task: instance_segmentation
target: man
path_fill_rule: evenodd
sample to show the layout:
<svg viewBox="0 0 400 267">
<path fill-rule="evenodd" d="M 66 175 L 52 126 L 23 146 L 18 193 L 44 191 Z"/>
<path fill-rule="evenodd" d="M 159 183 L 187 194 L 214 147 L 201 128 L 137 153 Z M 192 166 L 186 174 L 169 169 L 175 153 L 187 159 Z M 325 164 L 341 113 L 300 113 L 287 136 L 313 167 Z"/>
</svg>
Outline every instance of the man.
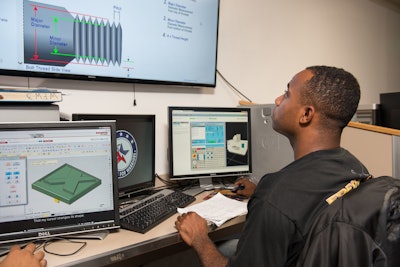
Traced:
<svg viewBox="0 0 400 267">
<path fill-rule="evenodd" d="M 369 176 L 367 169 L 352 155 L 340 146 L 341 133 L 356 111 L 360 97 L 359 84 L 352 74 L 334 67 L 320 66 L 309 67 L 295 75 L 289 83 L 285 92 L 275 100 L 276 106 L 273 113 L 273 129 L 289 138 L 296 160 L 276 173 L 268 174 L 261 179 L 249 201 L 246 222 L 234 256 L 228 259 L 221 254 L 207 235 L 207 222 L 195 213 L 190 213 L 179 216 L 175 224 L 183 240 L 196 251 L 203 266 L 294 266 L 302 249 L 313 219 L 320 209 L 326 205 L 325 199 L 336 193 L 352 180 L 365 178 Z"/>
<path fill-rule="evenodd" d="M 47 261 L 44 258 L 44 252 L 40 251 L 34 254 L 35 248 L 36 248 L 34 244 L 30 243 L 26 247 L 22 249 L 16 245 L 11 248 L 10 251 L 3 261 L 0 262 L 0 267 L 44 267 L 47 265 Z"/>
</svg>

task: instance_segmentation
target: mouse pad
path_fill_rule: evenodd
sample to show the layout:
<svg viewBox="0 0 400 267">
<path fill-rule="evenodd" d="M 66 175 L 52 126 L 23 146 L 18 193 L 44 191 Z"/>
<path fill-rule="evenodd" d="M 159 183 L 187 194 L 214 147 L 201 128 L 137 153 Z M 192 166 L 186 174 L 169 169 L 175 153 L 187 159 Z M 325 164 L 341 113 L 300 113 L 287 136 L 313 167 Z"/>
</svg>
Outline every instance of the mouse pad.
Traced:
<svg viewBox="0 0 400 267">
<path fill-rule="evenodd" d="M 101 184 L 101 180 L 83 171 L 68 164 L 65 164 L 48 174 L 32 184 L 32 188 L 40 192 L 55 198 L 64 202 L 68 204 L 71 204 L 78 199 L 82 197 L 89 192 Z"/>
</svg>

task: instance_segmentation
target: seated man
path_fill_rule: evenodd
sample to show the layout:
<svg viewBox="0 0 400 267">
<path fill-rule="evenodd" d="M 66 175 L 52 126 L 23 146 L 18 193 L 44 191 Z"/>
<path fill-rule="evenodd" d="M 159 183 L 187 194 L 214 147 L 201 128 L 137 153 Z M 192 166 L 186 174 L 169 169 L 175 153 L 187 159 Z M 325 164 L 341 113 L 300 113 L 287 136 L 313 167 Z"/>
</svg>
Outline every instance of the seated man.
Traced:
<svg viewBox="0 0 400 267">
<path fill-rule="evenodd" d="M 249 201 L 247 218 L 235 254 L 229 258 L 222 255 L 208 236 L 207 222 L 195 213 L 181 214 L 175 224 L 183 240 L 196 251 L 203 266 L 295 266 L 315 217 L 323 206 L 326 198 L 337 192 L 352 180 L 369 177 L 368 171 L 362 163 L 346 150 L 340 147 L 341 132 L 356 112 L 360 97 L 359 84 L 353 75 L 342 69 L 324 66 L 309 67 L 295 75 L 289 83 L 285 92 L 275 100 L 276 107 L 273 112 L 273 128 L 288 138 L 293 149 L 295 161 L 276 173 L 266 175 L 261 179 Z"/>
</svg>

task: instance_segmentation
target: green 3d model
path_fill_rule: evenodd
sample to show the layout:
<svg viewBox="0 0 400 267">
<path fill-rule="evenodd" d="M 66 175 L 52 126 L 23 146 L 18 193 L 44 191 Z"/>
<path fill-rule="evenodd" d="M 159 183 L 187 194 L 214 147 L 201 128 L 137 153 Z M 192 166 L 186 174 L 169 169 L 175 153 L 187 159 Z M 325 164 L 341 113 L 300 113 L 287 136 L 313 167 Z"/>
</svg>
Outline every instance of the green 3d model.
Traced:
<svg viewBox="0 0 400 267">
<path fill-rule="evenodd" d="M 60 200 L 68 204 L 71 204 L 101 184 L 101 180 L 72 166 L 68 164 L 63 165 L 40 179 L 32 184 L 32 188 L 40 192 Z"/>
</svg>

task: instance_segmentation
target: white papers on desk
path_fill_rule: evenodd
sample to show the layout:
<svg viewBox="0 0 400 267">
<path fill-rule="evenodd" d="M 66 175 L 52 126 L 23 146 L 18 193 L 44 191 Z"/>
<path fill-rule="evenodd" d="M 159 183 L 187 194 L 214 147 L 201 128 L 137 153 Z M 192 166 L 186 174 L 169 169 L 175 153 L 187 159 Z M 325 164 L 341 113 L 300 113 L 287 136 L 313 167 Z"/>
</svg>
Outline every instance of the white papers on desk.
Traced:
<svg viewBox="0 0 400 267">
<path fill-rule="evenodd" d="M 186 213 L 191 211 L 195 212 L 208 221 L 213 223 L 219 227 L 225 222 L 233 218 L 247 213 L 247 203 L 232 199 L 225 196 L 219 193 L 207 200 L 197 204 L 184 208 L 178 208 L 178 212 L 181 214 Z"/>
</svg>

